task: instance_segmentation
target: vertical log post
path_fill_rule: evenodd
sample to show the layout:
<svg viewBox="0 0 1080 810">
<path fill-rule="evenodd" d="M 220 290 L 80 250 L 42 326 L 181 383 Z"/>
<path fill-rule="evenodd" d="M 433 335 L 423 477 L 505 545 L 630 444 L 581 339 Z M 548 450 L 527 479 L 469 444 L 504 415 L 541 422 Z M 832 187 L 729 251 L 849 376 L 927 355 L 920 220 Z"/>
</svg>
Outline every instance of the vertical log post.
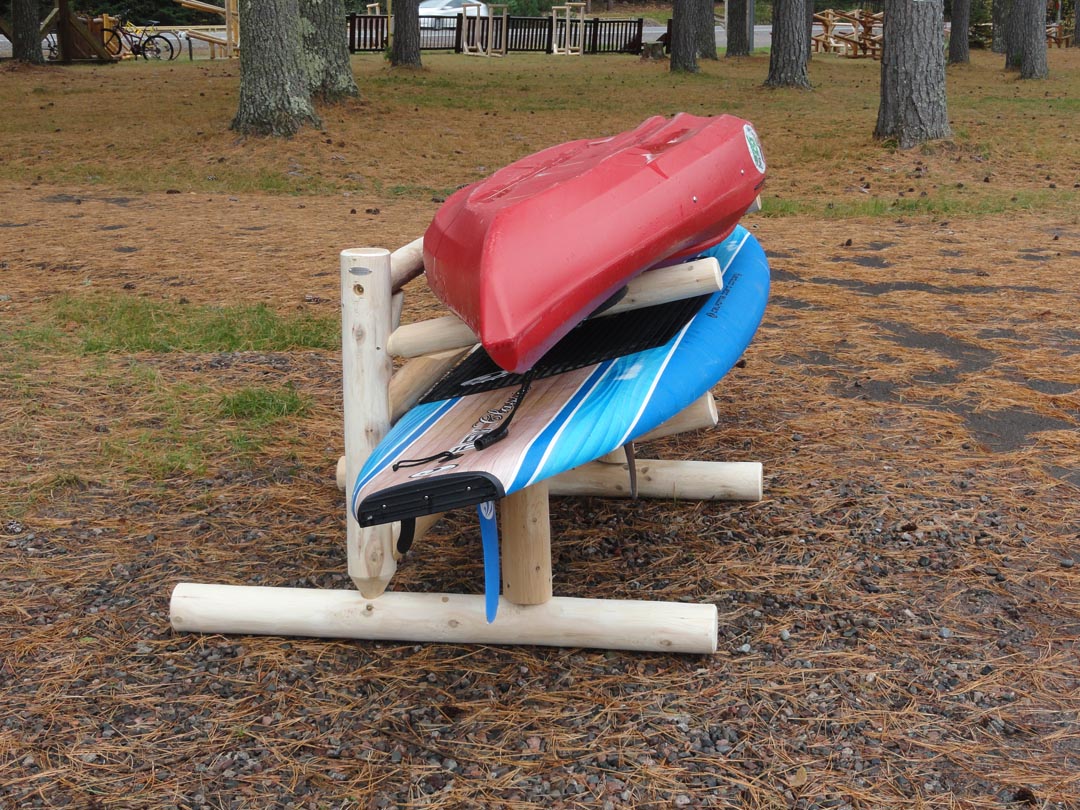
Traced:
<svg viewBox="0 0 1080 810">
<path fill-rule="evenodd" d="M 343 403 L 346 470 L 346 504 L 350 498 L 352 485 L 363 463 L 390 427 L 388 392 L 393 362 L 386 348 L 392 317 L 390 255 L 388 250 L 363 248 L 341 251 Z M 364 597 L 371 599 L 383 593 L 396 569 L 391 525 L 361 527 L 347 505 L 347 558 L 350 578 Z"/>
<path fill-rule="evenodd" d="M 547 603 L 552 597 L 552 574 L 548 483 L 542 480 L 501 500 L 500 507 L 502 529 L 501 550 L 502 597 L 517 605 L 537 605 Z"/>
</svg>

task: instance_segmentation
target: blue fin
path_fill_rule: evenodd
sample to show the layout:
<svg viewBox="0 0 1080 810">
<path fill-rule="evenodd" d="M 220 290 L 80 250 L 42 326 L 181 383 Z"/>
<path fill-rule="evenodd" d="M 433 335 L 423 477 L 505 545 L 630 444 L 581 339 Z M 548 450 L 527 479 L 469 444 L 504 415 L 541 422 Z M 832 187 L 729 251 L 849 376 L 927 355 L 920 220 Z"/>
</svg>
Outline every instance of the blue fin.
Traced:
<svg viewBox="0 0 1080 810">
<path fill-rule="evenodd" d="M 477 506 L 480 525 L 484 564 L 485 586 L 485 609 L 487 622 L 492 623 L 496 617 L 501 587 L 499 540 L 494 501 L 486 501 Z"/>
</svg>

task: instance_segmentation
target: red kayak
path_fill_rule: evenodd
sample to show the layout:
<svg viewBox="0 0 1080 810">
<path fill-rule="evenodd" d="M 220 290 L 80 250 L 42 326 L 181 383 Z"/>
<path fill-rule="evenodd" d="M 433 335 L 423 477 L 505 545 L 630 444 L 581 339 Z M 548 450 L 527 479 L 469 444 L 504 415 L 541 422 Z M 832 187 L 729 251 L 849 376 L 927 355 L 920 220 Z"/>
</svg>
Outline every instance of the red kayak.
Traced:
<svg viewBox="0 0 1080 810">
<path fill-rule="evenodd" d="M 493 360 L 507 371 L 522 372 L 530 368 L 548 349 L 641 271 L 662 262 L 693 254 L 726 238 L 755 199 L 764 181 L 765 163 L 756 134 L 748 122 L 729 115 L 705 118 L 682 113 L 669 120 L 657 115 L 631 131 L 606 138 L 575 141 L 552 147 L 517 161 L 484 180 L 456 191 L 442 206 L 424 235 L 423 255 L 428 283 L 437 296 L 472 328 Z"/>
</svg>

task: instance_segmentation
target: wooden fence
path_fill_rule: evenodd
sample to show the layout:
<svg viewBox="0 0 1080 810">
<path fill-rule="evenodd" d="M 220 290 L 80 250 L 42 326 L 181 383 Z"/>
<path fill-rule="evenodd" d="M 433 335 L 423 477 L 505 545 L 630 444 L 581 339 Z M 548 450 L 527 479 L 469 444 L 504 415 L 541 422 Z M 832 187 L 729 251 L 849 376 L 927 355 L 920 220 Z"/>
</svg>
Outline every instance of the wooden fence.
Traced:
<svg viewBox="0 0 1080 810">
<path fill-rule="evenodd" d="M 644 19 L 608 20 L 592 18 L 584 21 L 583 47 L 584 53 L 641 53 Z M 459 15 L 455 18 L 421 16 L 421 50 L 447 50 L 462 51 L 462 43 L 467 35 L 474 40 L 475 26 L 480 25 L 480 38 L 486 41 L 489 18 L 463 17 Z M 511 17 L 507 18 L 507 51 L 552 53 L 553 30 L 551 17 Z M 350 14 L 348 19 L 350 53 L 383 51 L 387 44 L 388 19 L 387 15 L 364 15 Z M 501 49 L 502 32 L 497 28 L 493 49 Z M 559 37 L 564 35 L 566 20 L 559 20 L 557 24 Z"/>
</svg>

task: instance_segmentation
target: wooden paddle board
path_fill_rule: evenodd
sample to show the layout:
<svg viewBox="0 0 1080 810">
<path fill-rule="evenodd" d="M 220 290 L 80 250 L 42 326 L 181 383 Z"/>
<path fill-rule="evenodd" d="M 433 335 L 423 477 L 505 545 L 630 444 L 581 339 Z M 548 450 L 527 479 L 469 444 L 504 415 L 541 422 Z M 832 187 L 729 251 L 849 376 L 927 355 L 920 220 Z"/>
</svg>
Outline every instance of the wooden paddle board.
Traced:
<svg viewBox="0 0 1080 810">
<path fill-rule="evenodd" d="M 417 517 L 494 500 L 610 453 L 668 420 L 713 387 L 736 362 L 750 342 L 762 318 L 769 290 L 769 271 L 764 251 L 741 225 L 726 240 L 700 254 L 715 257 L 723 271 L 723 288 L 712 295 L 585 321 L 523 376 L 503 370 L 478 349 L 400 419 L 369 457 L 351 487 L 350 506 L 362 526 L 413 519 Z"/>
</svg>

